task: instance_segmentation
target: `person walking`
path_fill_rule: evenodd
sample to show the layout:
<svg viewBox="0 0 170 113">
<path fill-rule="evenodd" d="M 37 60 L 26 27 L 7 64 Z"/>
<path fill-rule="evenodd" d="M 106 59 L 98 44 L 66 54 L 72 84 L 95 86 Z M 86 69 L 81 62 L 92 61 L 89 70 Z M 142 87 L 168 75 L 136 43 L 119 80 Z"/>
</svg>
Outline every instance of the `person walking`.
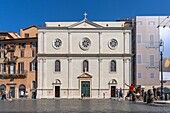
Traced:
<svg viewBox="0 0 170 113">
<path fill-rule="evenodd" d="M 8 94 L 9 98 L 9 101 L 12 101 L 12 90 L 9 90 Z"/>
<path fill-rule="evenodd" d="M 156 97 L 156 92 L 157 94 L 155 86 L 152 86 L 154 95 L 154 99 L 158 99 Z"/>
<path fill-rule="evenodd" d="M 25 99 L 28 100 L 28 92 L 26 90 L 25 95 Z"/>
<path fill-rule="evenodd" d="M 20 92 L 20 96 L 23 100 L 24 95 L 24 91 L 22 89 Z"/>
<path fill-rule="evenodd" d="M 134 84 L 129 85 L 125 83 L 125 85 L 129 87 L 129 91 L 128 96 L 133 97 L 129 100 L 135 101 L 135 95 L 134 91 L 135 93 L 135 88 Z"/>
<path fill-rule="evenodd" d="M 119 98 L 123 98 L 122 88 L 120 88 L 119 91 Z"/>
</svg>

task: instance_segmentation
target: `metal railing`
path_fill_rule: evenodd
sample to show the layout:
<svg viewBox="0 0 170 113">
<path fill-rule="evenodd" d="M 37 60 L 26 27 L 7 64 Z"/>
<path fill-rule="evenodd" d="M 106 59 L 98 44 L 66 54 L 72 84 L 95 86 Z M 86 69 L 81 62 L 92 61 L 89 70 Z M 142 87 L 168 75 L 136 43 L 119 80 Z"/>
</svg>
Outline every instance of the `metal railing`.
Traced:
<svg viewBox="0 0 170 113">
<path fill-rule="evenodd" d="M 25 78 L 27 74 L 28 71 L 26 70 L 16 70 L 16 71 L 2 72 L 0 72 L 0 78 L 5 78 L 3 79 L 8 78 L 6 79 L 11 78 Z"/>
<path fill-rule="evenodd" d="M 146 62 L 146 68 L 159 68 L 159 62 Z"/>
</svg>

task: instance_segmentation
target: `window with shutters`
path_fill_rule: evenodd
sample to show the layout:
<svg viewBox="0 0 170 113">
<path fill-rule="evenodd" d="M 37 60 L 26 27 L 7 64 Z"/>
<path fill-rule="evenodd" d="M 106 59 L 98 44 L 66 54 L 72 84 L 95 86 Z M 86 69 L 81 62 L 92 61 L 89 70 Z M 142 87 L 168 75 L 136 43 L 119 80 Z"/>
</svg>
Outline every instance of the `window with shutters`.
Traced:
<svg viewBox="0 0 170 113">
<path fill-rule="evenodd" d="M 140 43 L 138 44 L 142 43 L 142 34 L 137 34 L 137 43 Z"/>
<path fill-rule="evenodd" d="M 19 62 L 18 65 L 18 72 L 19 74 L 23 74 L 24 72 L 24 62 Z"/>
<path fill-rule="evenodd" d="M 6 52 L 2 51 L 0 53 L 0 58 L 5 58 L 5 53 Z"/>
<path fill-rule="evenodd" d="M 22 57 L 24 57 L 24 50 L 19 51 L 21 52 L 20 55 Z"/>
<path fill-rule="evenodd" d="M 150 55 L 150 67 L 154 67 L 154 55 Z"/>
<path fill-rule="evenodd" d="M 5 72 L 6 71 L 6 67 L 4 63 L 0 63 L 0 72 Z"/>
<path fill-rule="evenodd" d="M 154 35 L 149 35 L 150 43 L 149 41 L 150 47 L 154 47 Z"/>
<path fill-rule="evenodd" d="M 137 55 L 137 63 L 140 64 L 142 63 L 142 55 Z"/>
<path fill-rule="evenodd" d="M 142 78 L 141 75 L 141 73 L 138 73 L 138 77 L 139 79 Z"/>
<path fill-rule="evenodd" d="M 15 64 L 13 63 L 12 62 L 9 66 L 9 71 L 8 69 L 9 74 L 15 74 Z"/>
<path fill-rule="evenodd" d="M 38 64 L 34 61 L 35 62 L 31 62 L 30 65 L 30 71 L 36 71 L 36 64 Z"/>
</svg>

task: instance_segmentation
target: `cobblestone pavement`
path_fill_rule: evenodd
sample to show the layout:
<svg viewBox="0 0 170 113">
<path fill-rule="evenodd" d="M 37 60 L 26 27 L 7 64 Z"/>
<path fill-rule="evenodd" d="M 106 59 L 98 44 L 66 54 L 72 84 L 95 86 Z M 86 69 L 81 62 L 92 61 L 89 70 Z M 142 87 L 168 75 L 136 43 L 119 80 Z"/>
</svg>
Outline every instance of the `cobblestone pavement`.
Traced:
<svg viewBox="0 0 170 113">
<path fill-rule="evenodd" d="M 134 103 L 136 102 L 122 101 L 117 101 L 110 99 L 87 99 L 83 100 L 77 99 L 44 99 L 40 100 L 27 100 L 29 101 L 23 100 L 4 101 L 0 101 L 0 113 L 170 113 L 170 105 L 160 104 L 148 104 L 140 102 Z"/>
</svg>

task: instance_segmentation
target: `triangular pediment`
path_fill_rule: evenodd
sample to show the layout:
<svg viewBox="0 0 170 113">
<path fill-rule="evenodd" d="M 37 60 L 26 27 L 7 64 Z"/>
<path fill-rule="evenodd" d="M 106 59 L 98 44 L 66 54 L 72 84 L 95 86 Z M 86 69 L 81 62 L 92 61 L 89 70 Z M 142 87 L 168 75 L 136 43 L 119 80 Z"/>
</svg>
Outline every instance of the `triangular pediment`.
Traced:
<svg viewBox="0 0 170 113">
<path fill-rule="evenodd" d="M 84 73 L 81 75 L 76 78 L 92 78 L 92 75 L 89 74 L 85 72 L 86 73 Z"/>
<path fill-rule="evenodd" d="M 102 28 L 102 26 L 101 26 L 86 19 L 82 20 L 84 21 L 78 22 L 69 26 L 69 28 Z"/>
</svg>

